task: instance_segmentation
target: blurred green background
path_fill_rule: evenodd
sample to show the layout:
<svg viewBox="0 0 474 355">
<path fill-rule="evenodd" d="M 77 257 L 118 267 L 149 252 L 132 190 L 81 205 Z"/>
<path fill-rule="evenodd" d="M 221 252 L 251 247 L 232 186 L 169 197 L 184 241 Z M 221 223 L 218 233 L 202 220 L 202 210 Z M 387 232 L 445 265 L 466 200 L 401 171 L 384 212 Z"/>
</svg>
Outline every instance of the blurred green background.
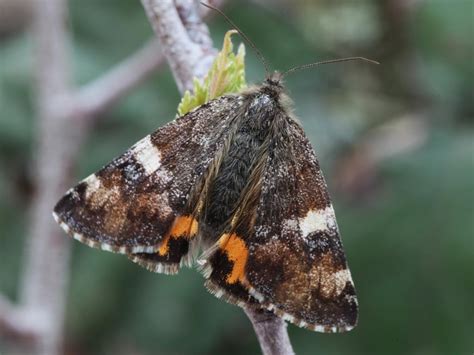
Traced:
<svg viewBox="0 0 474 355">
<path fill-rule="evenodd" d="M 227 3 L 222 9 L 239 25 L 278 70 L 319 60 L 360 54 L 381 61 L 379 66 L 353 62 L 323 66 L 287 77 L 287 88 L 295 103 L 295 110 L 318 153 L 334 202 L 360 304 L 359 326 L 349 334 L 331 335 L 315 333 L 289 325 L 289 332 L 296 354 L 471 354 L 474 350 L 474 60 L 474 2 L 470 0 L 380 1 L 256 1 Z M 240 308 L 216 299 L 204 289 L 202 276 L 195 270 L 185 268 L 176 277 L 152 274 L 118 255 L 94 250 L 75 242 L 71 267 L 66 326 L 66 353 L 73 354 L 258 354 L 259 347 L 250 323 Z M 19 12 L 18 18 L 0 22 L 0 292 L 15 300 L 22 264 L 23 249 L 27 231 L 27 213 L 34 188 L 31 166 L 34 153 L 35 126 L 31 35 L 20 27 L 29 14 Z M 75 80 L 79 84 L 88 82 L 140 47 L 152 33 L 140 3 L 123 0 L 70 0 L 70 10 Z M 164 68 L 103 116 L 83 147 L 76 176 L 78 180 L 96 170 L 145 135 L 173 118 L 180 97 L 168 68 Z M 248 82 L 260 82 L 265 70 L 247 47 Z M 218 48 L 229 25 L 215 16 L 208 25 Z"/>
</svg>

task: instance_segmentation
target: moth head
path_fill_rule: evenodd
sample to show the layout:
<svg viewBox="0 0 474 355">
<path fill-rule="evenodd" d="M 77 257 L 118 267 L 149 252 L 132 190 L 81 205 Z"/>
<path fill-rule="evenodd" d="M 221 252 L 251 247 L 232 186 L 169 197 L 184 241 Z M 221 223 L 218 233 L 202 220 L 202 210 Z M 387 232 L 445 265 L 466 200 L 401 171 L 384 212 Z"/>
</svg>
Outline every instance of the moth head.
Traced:
<svg viewBox="0 0 474 355">
<path fill-rule="evenodd" d="M 272 91 L 278 93 L 282 92 L 284 88 L 283 83 L 283 74 L 277 71 L 274 71 L 271 75 L 267 76 L 267 77 L 264 83 L 264 86 Z"/>
</svg>

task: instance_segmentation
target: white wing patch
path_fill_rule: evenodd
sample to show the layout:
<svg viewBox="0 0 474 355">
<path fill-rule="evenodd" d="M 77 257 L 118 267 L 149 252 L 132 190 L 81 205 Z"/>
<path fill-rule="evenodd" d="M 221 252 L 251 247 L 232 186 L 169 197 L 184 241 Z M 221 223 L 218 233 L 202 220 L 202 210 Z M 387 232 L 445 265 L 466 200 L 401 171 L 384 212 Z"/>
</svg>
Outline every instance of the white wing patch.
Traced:
<svg viewBox="0 0 474 355">
<path fill-rule="evenodd" d="M 335 282 L 335 286 L 336 290 L 335 291 L 338 296 L 345 288 L 347 282 L 353 284 L 352 278 L 349 269 L 342 269 L 344 270 L 337 271 L 334 275 L 333 277 Z"/>
<path fill-rule="evenodd" d="M 305 217 L 299 219 L 299 226 L 301 230 L 303 239 L 312 233 L 318 231 L 326 231 L 332 229 L 336 227 L 336 222 L 334 210 L 331 204 L 323 210 L 310 210 Z"/>
<path fill-rule="evenodd" d="M 100 190 L 102 185 L 100 180 L 99 179 L 95 174 L 92 174 L 82 181 L 83 182 L 87 184 L 85 194 L 85 199 L 89 199 L 91 195 Z"/>
<path fill-rule="evenodd" d="M 148 135 L 133 146 L 133 154 L 137 162 L 141 164 L 147 174 L 149 175 L 153 173 L 160 168 L 161 164 L 161 154 L 157 147 L 152 143 L 150 135 Z"/>
</svg>

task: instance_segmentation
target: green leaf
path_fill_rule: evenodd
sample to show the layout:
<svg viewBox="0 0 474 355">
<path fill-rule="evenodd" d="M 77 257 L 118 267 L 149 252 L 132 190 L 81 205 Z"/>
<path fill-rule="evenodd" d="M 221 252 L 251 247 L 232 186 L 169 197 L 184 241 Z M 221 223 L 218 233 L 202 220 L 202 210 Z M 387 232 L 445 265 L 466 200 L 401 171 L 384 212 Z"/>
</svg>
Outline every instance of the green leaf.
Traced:
<svg viewBox="0 0 474 355">
<path fill-rule="evenodd" d="M 183 97 L 178 107 L 178 115 L 183 115 L 195 108 L 213 99 L 225 94 L 238 92 L 246 87 L 245 74 L 245 65 L 244 61 L 245 53 L 245 48 L 243 44 L 240 44 L 236 54 L 234 53 L 231 39 L 231 35 L 238 32 L 235 30 L 231 30 L 226 33 L 224 38 L 222 50 L 219 52 L 214 61 L 211 68 L 202 82 L 195 77 L 192 93 L 188 90 L 184 93 Z"/>
</svg>

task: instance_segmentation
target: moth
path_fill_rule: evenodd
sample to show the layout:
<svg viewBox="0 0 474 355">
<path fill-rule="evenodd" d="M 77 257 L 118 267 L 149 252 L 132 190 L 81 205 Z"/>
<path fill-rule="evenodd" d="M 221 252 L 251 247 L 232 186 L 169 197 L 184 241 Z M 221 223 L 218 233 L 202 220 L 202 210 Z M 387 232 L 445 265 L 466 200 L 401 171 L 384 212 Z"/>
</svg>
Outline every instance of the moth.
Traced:
<svg viewBox="0 0 474 355">
<path fill-rule="evenodd" d="M 215 99 L 172 121 L 141 140 L 124 153 L 68 191 L 55 206 L 53 216 L 64 231 L 75 239 L 91 247 L 126 255 L 129 259 L 151 271 L 159 273 L 176 274 L 182 265 L 192 265 L 199 252 L 199 267 L 204 274 L 206 287 L 216 296 L 241 307 L 251 307 L 267 310 L 298 326 L 321 332 L 344 332 L 352 329 L 357 324 L 358 306 L 355 289 L 347 263 L 327 186 L 314 151 L 300 124 L 291 111 L 291 101 L 285 93 L 281 74 L 274 72 L 261 85 Z"/>
</svg>

